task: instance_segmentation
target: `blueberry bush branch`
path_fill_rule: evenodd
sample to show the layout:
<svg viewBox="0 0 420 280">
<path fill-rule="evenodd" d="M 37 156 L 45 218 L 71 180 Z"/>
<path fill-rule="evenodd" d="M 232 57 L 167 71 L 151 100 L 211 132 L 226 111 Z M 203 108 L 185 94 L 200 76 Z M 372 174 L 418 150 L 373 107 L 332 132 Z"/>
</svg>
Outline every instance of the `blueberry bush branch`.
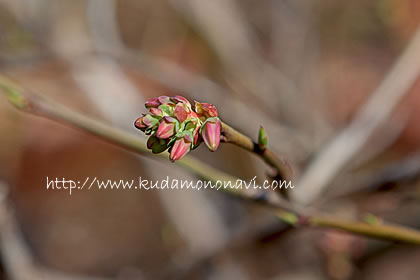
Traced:
<svg viewBox="0 0 420 280">
<path fill-rule="evenodd" d="M 218 112 L 214 105 L 195 101 L 193 107 L 188 100 L 181 96 L 167 97 L 169 96 L 162 96 L 146 101 L 145 107 L 150 110 L 135 121 L 135 126 L 146 134 L 150 136 L 147 142 L 147 146 L 153 153 L 158 154 L 168 150 L 170 154 L 169 158 L 172 162 L 178 160 L 185 156 L 189 151 L 194 149 L 204 142 L 210 151 L 216 151 L 221 141 L 234 144 L 246 150 L 254 153 L 260 156 L 265 162 L 276 170 L 275 179 L 290 180 L 292 176 L 291 169 L 287 161 L 279 158 L 267 147 L 268 140 L 264 129 L 262 127 L 259 132 L 258 143 L 234 129 L 219 119 Z"/>
<path fill-rule="evenodd" d="M 22 88 L 14 82 L 0 75 L 0 89 L 4 91 L 7 95 L 8 100 L 17 108 L 26 112 L 60 122 L 84 130 L 109 142 L 111 142 L 130 150 L 143 155 L 152 155 L 146 147 L 144 143 L 139 137 L 125 132 L 117 128 L 115 128 L 81 114 L 75 112 L 59 104 L 51 102 L 38 95 L 33 94 Z M 237 179 L 225 173 L 217 170 L 208 165 L 191 157 L 187 157 L 181 161 L 177 161 L 177 165 L 187 169 L 204 179 L 212 181 L 213 177 L 219 180 L 233 181 Z M 166 158 L 162 153 L 157 157 Z"/>
<path fill-rule="evenodd" d="M 291 180 L 293 175 L 292 170 L 288 162 L 284 159 L 279 158 L 276 154 L 266 147 L 266 144 L 261 143 L 261 138 L 259 141 L 260 143 L 256 143 L 250 138 L 244 135 L 225 123 L 222 123 L 222 141 L 227 143 L 231 143 L 240 147 L 248 151 L 256 154 L 262 158 L 267 164 L 275 169 L 277 173 L 276 176 L 278 179 L 285 180 Z M 261 132 L 260 128 L 260 134 L 266 132 Z"/>
<path fill-rule="evenodd" d="M 397 242 L 402 242 L 420 245 L 420 232 L 403 226 L 388 224 L 382 222 L 368 223 L 343 218 L 330 215 L 316 214 L 311 211 L 303 210 L 276 196 L 270 196 L 270 192 L 262 193 L 256 193 L 240 190 L 222 189 L 241 198 L 255 202 L 271 210 L 273 214 L 285 222 L 297 227 L 307 227 L 335 229 L 368 237 Z M 92 119 L 58 104 L 49 101 L 29 92 L 10 80 L 0 75 L 0 90 L 5 93 L 9 102 L 22 111 L 75 127 L 121 147 L 146 156 L 153 156 L 139 137 Z M 175 158 L 176 164 L 203 178 L 214 182 L 219 181 L 237 181 L 235 177 L 218 170 L 190 156 L 185 156 L 180 160 Z M 250 148 L 252 141 L 238 132 L 232 132 L 231 128 L 226 125 L 223 129 L 223 133 L 228 133 L 227 137 L 231 137 L 231 143 Z M 158 154 L 158 158 L 166 158 L 165 154 Z"/>
</svg>

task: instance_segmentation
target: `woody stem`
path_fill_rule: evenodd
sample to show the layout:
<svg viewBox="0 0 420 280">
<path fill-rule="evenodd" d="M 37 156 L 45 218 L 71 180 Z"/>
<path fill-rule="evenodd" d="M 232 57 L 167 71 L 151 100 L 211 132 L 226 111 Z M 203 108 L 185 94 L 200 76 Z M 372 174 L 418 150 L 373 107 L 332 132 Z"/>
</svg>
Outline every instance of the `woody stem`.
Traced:
<svg viewBox="0 0 420 280">
<path fill-rule="evenodd" d="M 291 167 L 287 160 L 283 158 L 278 157 L 273 151 L 267 148 L 261 150 L 260 146 L 249 137 L 236 130 L 227 124 L 222 121 L 222 141 L 227 143 L 231 143 L 257 155 L 263 159 L 265 163 L 275 169 L 281 179 L 286 180 L 291 180 L 293 177 L 293 172 Z"/>
</svg>

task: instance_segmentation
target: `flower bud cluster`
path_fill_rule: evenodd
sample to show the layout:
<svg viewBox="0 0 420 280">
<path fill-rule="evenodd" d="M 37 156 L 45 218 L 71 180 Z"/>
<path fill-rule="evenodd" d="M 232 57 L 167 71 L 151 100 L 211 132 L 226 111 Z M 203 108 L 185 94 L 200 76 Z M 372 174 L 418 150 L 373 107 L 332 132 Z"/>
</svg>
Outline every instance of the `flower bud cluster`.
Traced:
<svg viewBox="0 0 420 280">
<path fill-rule="evenodd" d="M 212 104 L 195 102 L 193 107 L 188 100 L 181 96 L 167 97 L 169 96 L 161 96 L 149 100 L 145 103 L 145 107 L 149 109 L 149 113 L 143 115 L 135 121 L 135 127 L 143 131 L 145 134 L 150 136 L 147 142 L 147 147 L 154 153 L 160 153 L 168 149 L 170 156 L 170 161 L 178 160 L 185 156 L 189 151 L 197 148 L 203 141 L 210 151 L 216 151 L 220 143 L 221 129 L 221 124 L 216 107 Z"/>
</svg>

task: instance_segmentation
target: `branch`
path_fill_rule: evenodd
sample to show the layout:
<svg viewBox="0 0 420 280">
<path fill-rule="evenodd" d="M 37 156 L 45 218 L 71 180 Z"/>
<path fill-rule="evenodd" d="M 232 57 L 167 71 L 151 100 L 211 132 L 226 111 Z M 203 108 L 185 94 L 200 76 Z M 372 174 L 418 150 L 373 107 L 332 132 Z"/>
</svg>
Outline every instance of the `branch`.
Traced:
<svg viewBox="0 0 420 280">
<path fill-rule="evenodd" d="M 33 94 L 22 88 L 12 81 L 0 75 L 0 88 L 5 91 L 10 102 L 17 108 L 26 112 L 60 122 L 83 130 L 100 137 L 105 140 L 145 156 L 150 156 L 168 159 L 165 154 L 154 155 L 146 147 L 144 142 L 140 141 L 141 137 L 127 133 L 120 129 L 115 128 L 103 123 L 73 111 L 64 106 L 49 101 L 38 95 Z M 188 155 L 182 160 L 176 162 L 176 164 L 207 180 L 214 181 L 213 179 L 229 181 L 234 181 L 238 179 L 218 170 Z"/>
<path fill-rule="evenodd" d="M 308 227 L 338 229 L 347 232 L 384 240 L 409 243 L 420 245 L 420 232 L 405 227 L 387 224 L 371 224 L 342 219 L 341 217 L 323 216 L 315 214 L 309 214 L 307 209 L 301 209 L 280 198 L 272 192 L 262 192 L 221 188 L 225 191 L 238 197 L 258 203 L 272 210 L 273 214 L 285 222 L 297 227 Z M 102 138 L 107 141 L 145 156 L 152 156 L 152 153 L 147 150 L 144 142 L 139 140 L 139 137 L 92 119 L 58 104 L 53 103 L 29 92 L 8 79 L 0 75 L 0 88 L 6 95 L 9 101 L 17 108 L 28 113 L 40 116 L 66 124 Z M 239 179 L 216 169 L 190 156 L 187 156 L 183 159 L 175 163 L 180 166 L 205 179 L 215 182 L 219 180 L 234 182 Z M 232 137 L 234 143 L 248 149 L 252 141 L 245 136 L 225 125 L 225 132 Z M 262 158 L 272 159 L 269 152 Z M 166 155 L 153 155 L 153 157 L 166 158 Z"/>
<path fill-rule="evenodd" d="M 350 221 L 338 220 L 337 218 L 327 217 L 318 217 L 314 216 L 309 218 L 310 226 L 315 227 L 332 228 L 357 234 L 369 237 L 391 241 L 400 242 L 410 243 L 420 245 L 420 232 L 409 228 L 397 225 L 389 224 L 384 224 L 380 223 L 374 224 L 365 223 L 357 221 Z"/>
<path fill-rule="evenodd" d="M 222 132 L 223 136 L 222 140 L 227 143 L 231 143 L 240 147 L 248 151 L 256 154 L 262 158 L 267 164 L 275 169 L 282 180 L 291 180 L 293 173 L 289 163 L 285 159 L 277 157 L 277 155 L 267 148 L 265 149 L 260 149 L 257 143 L 256 143 L 251 139 L 228 125 L 226 123 L 222 123 Z"/>
</svg>

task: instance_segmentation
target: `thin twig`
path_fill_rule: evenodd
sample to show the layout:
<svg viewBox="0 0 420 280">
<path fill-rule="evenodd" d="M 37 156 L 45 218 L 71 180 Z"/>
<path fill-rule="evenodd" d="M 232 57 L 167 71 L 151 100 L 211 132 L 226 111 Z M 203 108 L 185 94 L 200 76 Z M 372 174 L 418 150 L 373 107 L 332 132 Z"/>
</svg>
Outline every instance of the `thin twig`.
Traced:
<svg viewBox="0 0 420 280">
<path fill-rule="evenodd" d="M 293 174 L 290 164 L 284 159 L 280 158 L 269 149 L 267 148 L 262 150 L 252 139 L 246 136 L 225 123 L 222 123 L 222 133 L 224 137 L 222 138 L 224 142 L 234 144 L 246 150 L 254 153 L 261 157 L 265 162 L 276 170 L 279 176 L 283 180 L 292 180 Z"/>
</svg>

